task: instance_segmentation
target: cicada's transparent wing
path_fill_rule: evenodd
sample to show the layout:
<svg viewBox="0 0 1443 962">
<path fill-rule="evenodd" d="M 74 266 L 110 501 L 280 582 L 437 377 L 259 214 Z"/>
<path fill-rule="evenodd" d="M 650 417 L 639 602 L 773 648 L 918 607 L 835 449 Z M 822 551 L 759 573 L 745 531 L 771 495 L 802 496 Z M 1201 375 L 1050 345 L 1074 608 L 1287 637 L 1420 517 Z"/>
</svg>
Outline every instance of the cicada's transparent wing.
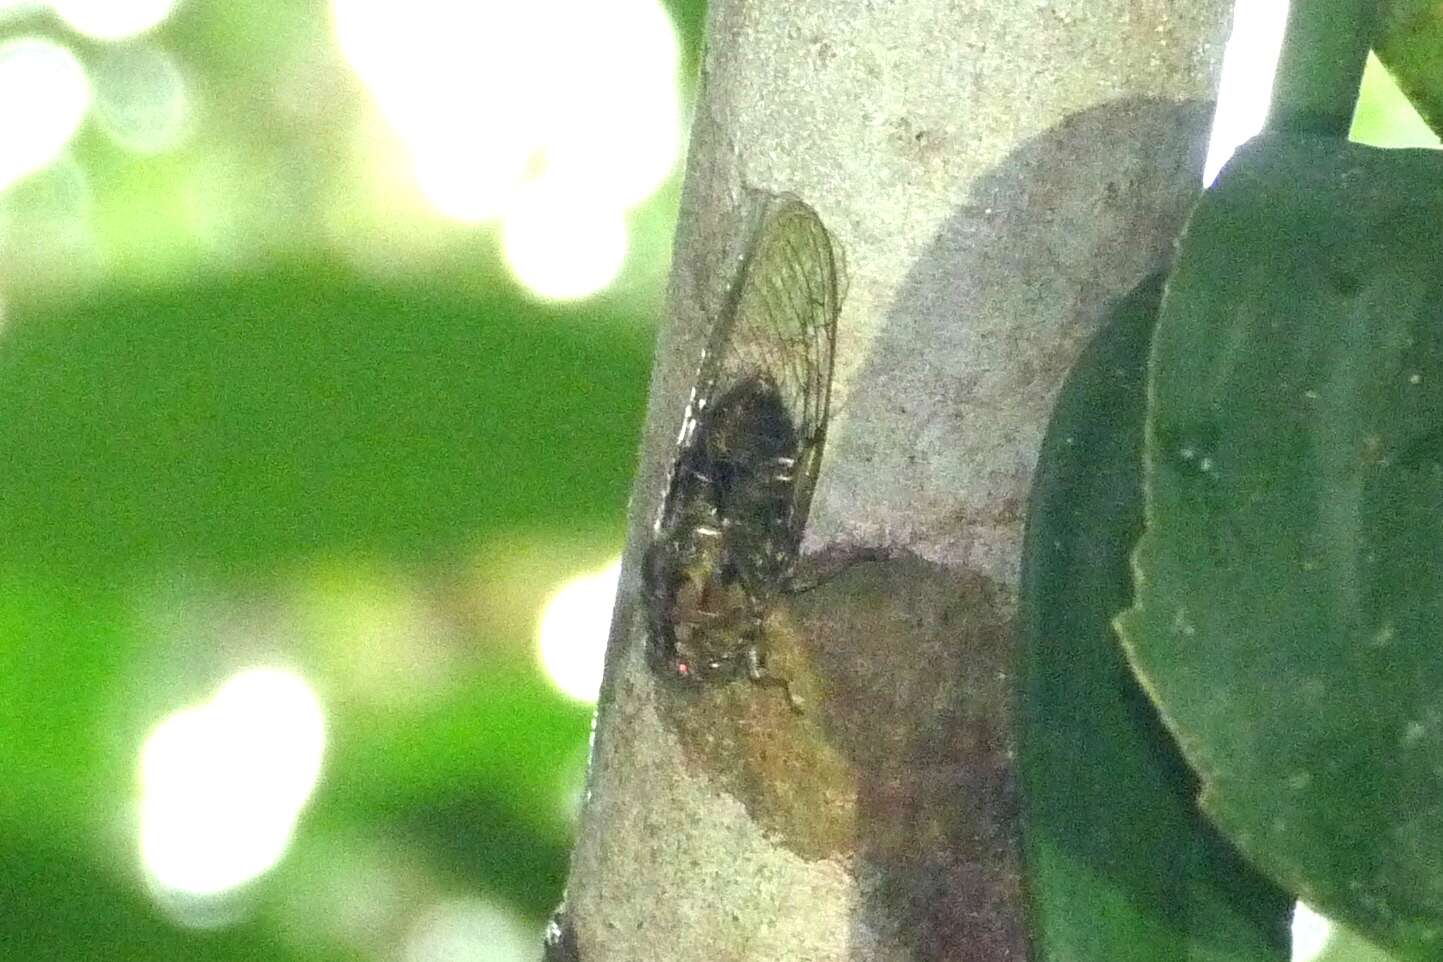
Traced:
<svg viewBox="0 0 1443 962">
<path fill-rule="evenodd" d="M 759 377 L 774 387 L 796 438 L 790 504 L 786 517 L 772 519 L 780 537 L 789 539 L 792 552 L 799 543 L 815 485 L 826 427 L 832 376 L 837 316 L 845 283 L 840 252 L 815 212 L 797 197 L 783 194 L 769 199 L 737 286 L 729 315 L 722 320 L 702 368 L 713 398 L 724 398 L 734 387 Z"/>
<path fill-rule="evenodd" d="M 764 666 L 762 622 L 770 602 L 790 585 L 818 471 L 826 427 L 841 281 L 837 251 L 814 211 L 795 197 L 777 195 L 762 206 L 737 279 L 713 328 L 684 418 L 670 481 L 642 572 L 649 622 L 649 649 L 654 663 L 675 675 L 700 680 L 744 674 L 760 682 L 769 677 Z"/>
</svg>

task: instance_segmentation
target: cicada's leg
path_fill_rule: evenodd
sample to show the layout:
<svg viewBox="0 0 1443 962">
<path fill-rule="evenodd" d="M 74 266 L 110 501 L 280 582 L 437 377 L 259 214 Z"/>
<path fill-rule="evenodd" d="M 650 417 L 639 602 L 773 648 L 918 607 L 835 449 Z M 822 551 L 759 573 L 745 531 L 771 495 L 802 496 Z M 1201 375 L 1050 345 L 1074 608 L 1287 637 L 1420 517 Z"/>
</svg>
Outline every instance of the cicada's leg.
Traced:
<svg viewBox="0 0 1443 962">
<path fill-rule="evenodd" d="M 849 568 L 858 564 L 890 561 L 895 554 L 888 549 L 873 547 L 853 547 L 842 550 L 827 552 L 820 556 L 811 556 L 802 560 L 787 572 L 783 589 L 784 594 L 793 595 L 811 591 L 843 573 Z"/>
</svg>

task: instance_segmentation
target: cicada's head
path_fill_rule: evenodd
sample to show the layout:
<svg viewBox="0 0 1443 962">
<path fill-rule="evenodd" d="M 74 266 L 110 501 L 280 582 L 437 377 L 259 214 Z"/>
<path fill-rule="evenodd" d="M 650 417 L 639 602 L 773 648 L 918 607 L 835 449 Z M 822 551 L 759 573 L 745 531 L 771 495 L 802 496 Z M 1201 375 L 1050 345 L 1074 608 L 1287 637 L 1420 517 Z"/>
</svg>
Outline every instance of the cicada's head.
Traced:
<svg viewBox="0 0 1443 962">
<path fill-rule="evenodd" d="M 643 576 L 647 611 L 649 656 L 656 667 L 682 679 L 698 682 L 735 677 L 745 671 L 760 625 L 755 602 L 722 550 L 708 550 L 705 539 L 658 540 L 647 553 Z"/>
</svg>

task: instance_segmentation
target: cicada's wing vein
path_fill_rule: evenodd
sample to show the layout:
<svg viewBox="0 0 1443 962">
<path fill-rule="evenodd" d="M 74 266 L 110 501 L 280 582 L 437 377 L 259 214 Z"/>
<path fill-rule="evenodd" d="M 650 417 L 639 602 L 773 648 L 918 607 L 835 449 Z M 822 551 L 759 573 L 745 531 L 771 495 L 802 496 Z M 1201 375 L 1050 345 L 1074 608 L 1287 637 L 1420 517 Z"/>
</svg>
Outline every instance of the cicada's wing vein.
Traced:
<svg viewBox="0 0 1443 962">
<path fill-rule="evenodd" d="M 656 526 L 659 532 L 673 523 L 682 507 L 679 488 L 686 488 L 692 479 L 684 476 L 695 449 L 696 433 L 708 407 L 740 383 L 762 375 L 776 388 L 800 444 L 793 471 L 792 499 L 788 517 L 778 520 L 795 543 L 800 540 L 819 466 L 832 378 L 836 318 L 843 284 L 841 256 L 814 210 L 793 195 L 770 197 L 736 283 L 706 345 L 679 435 L 679 455 Z"/>
<path fill-rule="evenodd" d="M 771 200 L 741 279 L 727 340 L 731 348 L 719 360 L 714 390 L 720 396 L 732 385 L 759 372 L 773 383 L 788 414 L 798 441 L 788 517 L 775 519 L 794 551 L 800 540 L 815 485 L 825 431 L 832 376 L 837 312 L 840 300 L 838 258 L 830 236 L 813 210 L 794 196 L 782 196 Z"/>
</svg>

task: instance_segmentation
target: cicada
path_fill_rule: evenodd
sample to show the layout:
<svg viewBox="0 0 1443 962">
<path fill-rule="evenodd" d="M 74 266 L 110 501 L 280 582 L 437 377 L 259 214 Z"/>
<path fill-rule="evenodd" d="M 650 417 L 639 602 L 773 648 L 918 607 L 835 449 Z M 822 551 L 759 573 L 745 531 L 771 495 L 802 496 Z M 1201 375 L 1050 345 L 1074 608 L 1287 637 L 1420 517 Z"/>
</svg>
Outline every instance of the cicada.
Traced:
<svg viewBox="0 0 1443 962">
<path fill-rule="evenodd" d="M 659 671 L 697 682 L 749 677 L 754 682 L 782 687 L 796 706 L 786 679 L 768 669 L 763 624 L 779 595 L 793 590 L 801 541 L 818 475 L 827 426 L 838 313 L 845 283 L 840 251 L 814 211 L 794 195 L 767 196 L 737 278 L 711 331 L 684 417 L 668 486 L 645 558 L 643 576 L 650 660 Z"/>
</svg>

